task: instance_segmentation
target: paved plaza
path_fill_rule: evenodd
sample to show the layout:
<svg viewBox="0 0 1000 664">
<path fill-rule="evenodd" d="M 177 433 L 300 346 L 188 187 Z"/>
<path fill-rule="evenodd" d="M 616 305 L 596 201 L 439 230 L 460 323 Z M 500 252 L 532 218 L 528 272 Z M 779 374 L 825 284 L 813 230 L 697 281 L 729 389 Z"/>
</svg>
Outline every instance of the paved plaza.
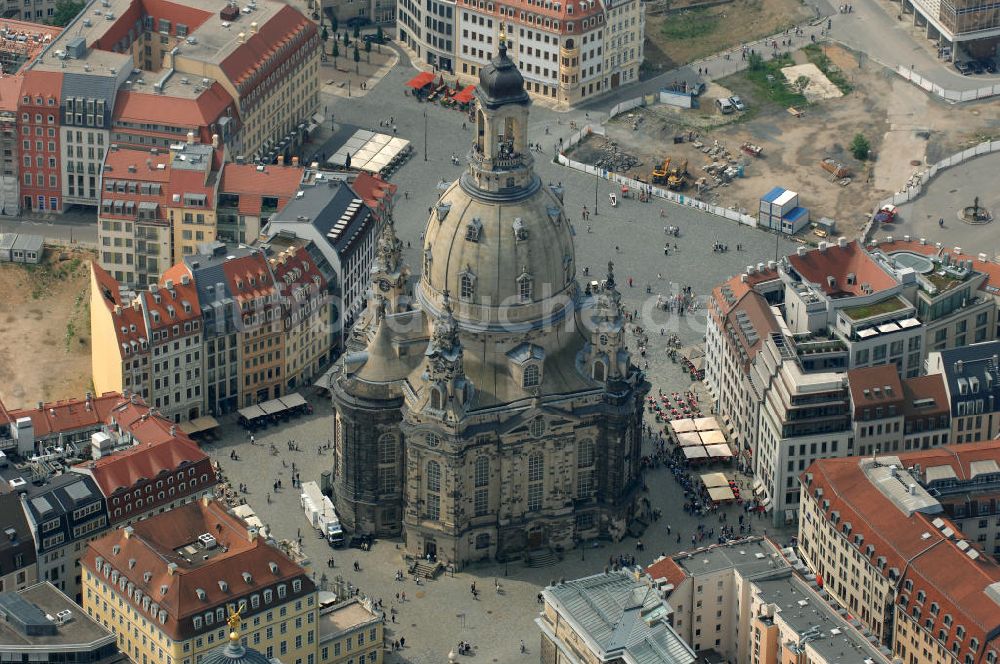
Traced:
<svg viewBox="0 0 1000 664">
<path fill-rule="evenodd" d="M 958 246 L 970 254 L 986 253 L 990 257 L 1000 256 L 1000 239 L 997 235 L 997 221 L 984 225 L 970 225 L 959 220 L 958 213 L 961 208 L 973 205 L 974 199 L 978 196 L 980 204 L 991 210 L 995 217 L 1000 211 L 1000 195 L 995 186 L 996 174 L 1000 166 L 1000 153 L 982 156 L 942 171 L 924 188 L 920 197 L 909 203 L 899 206 L 899 222 L 877 230 L 876 237 L 909 235 L 915 239 L 923 237 L 930 242 L 939 242 L 948 247 Z M 945 228 L 939 227 L 939 221 L 944 218 Z"/>
<path fill-rule="evenodd" d="M 396 569 L 406 569 L 399 542 L 378 540 L 372 551 L 330 549 L 308 526 L 299 506 L 299 491 L 290 487 L 293 462 L 302 482 L 316 480 L 330 467 L 330 452 L 317 449 L 332 438 L 331 403 L 309 392 L 315 414 L 257 434 L 255 446 L 231 419 L 225 420 L 221 440 L 206 446 L 234 486 L 245 482 L 251 489 L 246 498 L 277 538 L 294 539 L 300 535 L 318 581 L 324 573 L 330 582 L 338 575 L 365 594 L 383 600 L 387 614 L 396 609 L 398 623 L 390 623 L 389 639 L 406 638 L 406 648 L 388 655 L 388 662 L 442 662 L 461 639 L 473 643 L 477 661 L 498 662 L 531 661 L 537 658 L 536 595 L 550 581 L 603 571 L 612 555 L 637 555 L 637 563 L 648 563 L 657 554 L 689 548 L 699 521 L 683 512 L 683 491 L 665 467 L 647 471 L 648 500 L 664 514 L 642 537 L 646 551 L 636 552 L 636 539 L 569 552 L 559 566 L 528 569 L 523 563 L 487 564 L 418 585 L 410 578 L 403 582 L 394 581 Z M 545 152 L 537 154 L 536 169 L 545 182 L 563 182 L 567 211 L 575 227 L 578 271 L 588 266 L 593 277 L 602 278 L 608 261 L 613 259 L 626 308 L 638 311 L 650 338 L 646 359 L 636 354 L 636 362 L 649 362 L 648 373 L 656 390 L 682 391 L 691 387 L 690 381 L 666 355 L 666 334 L 678 334 L 684 345 L 700 342 L 704 334 L 704 309 L 681 319 L 654 308 L 656 293 L 669 294 L 686 285 L 704 297 L 716 283 L 752 265 L 792 251 L 795 247 L 770 235 L 690 209 L 657 202 L 642 204 L 630 198 L 612 210 L 607 204 L 610 185 L 551 163 L 553 144 L 570 133 L 569 121 L 586 122 L 584 113 L 564 115 L 533 107 L 529 139 L 543 144 Z M 352 127 L 379 129 L 379 120 L 392 120 L 401 136 L 414 142 L 415 155 L 391 180 L 400 187 L 395 217 L 408 262 L 419 269 L 419 241 L 431 207 L 441 192 L 438 183 L 454 181 L 461 169 L 451 163 L 451 154 L 464 155 L 472 138 L 461 113 L 430 104 L 419 104 L 402 93 L 414 70 L 399 64 L 362 98 L 327 100 L 338 125 L 338 136 L 349 135 Z M 680 238 L 670 237 L 670 256 L 663 254 L 665 225 L 680 226 Z M 596 189 L 598 211 L 587 222 L 580 219 L 584 204 L 593 213 Z M 427 114 L 428 160 L 423 159 L 424 110 Z M 770 521 L 754 520 L 754 533 L 763 533 Z M 729 244 L 728 253 L 712 252 L 714 242 Z M 481 592 L 478 601 L 469 592 L 473 581 Z M 529 646 L 526 656 L 518 653 L 521 638 Z M 714 516 L 705 522 L 706 529 L 719 526 Z M 739 507 L 731 507 L 730 522 L 735 523 Z M 301 451 L 288 451 L 288 441 L 295 441 Z M 494 579 L 499 579 L 504 593 L 495 593 Z M 337 563 L 334 570 L 326 568 L 331 554 Z M 284 488 L 275 493 L 273 486 L 279 478 Z M 396 601 L 396 594 L 405 592 L 406 601 Z M 240 460 L 229 460 L 235 448 Z M 332 151 L 324 144 L 314 148 Z"/>
</svg>

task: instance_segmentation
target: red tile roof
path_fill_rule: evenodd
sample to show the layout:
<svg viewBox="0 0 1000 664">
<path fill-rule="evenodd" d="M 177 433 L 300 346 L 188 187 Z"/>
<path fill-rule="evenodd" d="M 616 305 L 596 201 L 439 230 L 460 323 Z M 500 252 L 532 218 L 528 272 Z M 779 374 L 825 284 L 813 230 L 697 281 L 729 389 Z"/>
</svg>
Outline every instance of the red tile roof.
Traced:
<svg viewBox="0 0 1000 664">
<path fill-rule="evenodd" d="M 135 302 L 123 301 L 119 288 L 119 283 L 105 270 L 95 262 L 91 262 L 91 267 L 95 281 L 103 296 L 102 300 L 107 307 L 111 315 L 119 346 L 133 343 L 140 344 L 144 340 L 148 340 L 148 334 L 143 313 L 140 307 L 135 306 Z"/>
<path fill-rule="evenodd" d="M 730 347 L 734 350 L 741 349 L 740 364 L 745 372 L 749 372 L 750 365 L 768 336 L 780 330 L 778 322 L 765 298 L 752 290 L 747 289 L 725 317 L 723 328 L 735 345 Z M 750 325 L 746 330 L 740 320 L 741 312 Z"/>
<path fill-rule="evenodd" d="M 285 5 L 263 24 L 259 26 L 257 33 L 249 35 L 244 43 L 237 48 L 221 62 L 221 68 L 226 75 L 237 87 L 249 84 L 247 88 L 240 91 L 240 96 L 245 97 L 273 71 L 288 58 L 276 58 L 268 65 L 268 58 L 297 37 L 301 39 L 311 39 L 317 36 L 317 26 L 300 12 L 289 5 Z"/>
<path fill-rule="evenodd" d="M 862 285 L 869 284 L 875 293 L 893 288 L 897 284 L 894 278 L 880 267 L 863 247 L 856 240 L 841 247 L 837 244 L 830 245 L 824 250 L 819 249 L 808 251 L 802 257 L 796 253 L 789 255 L 787 259 L 796 272 L 805 280 L 817 285 L 823 292 L 832 297 L 858 296 L 863 294 Z M 847 277 L 850 273 L 855 275 L 854 283 L 849 285 Z M 828 282 L 829 275 L 835 278 L 835 284 L 831 287 Z"/>
<path fill-rule="evenodd" d="M 143 16 L 167 19 L 171 21 L 171 33 L 175 35 L 178 22 L 189 27 L 188 34 L 192 33 L 213 14 L 188 5 L 182 5 L 163 0 L 138 0 L 130 3 L 125 11 L 121 12 L 115 22 L 96 40 L 88 46 L 102 50 L 111 51 L 117 43 L 130 35 L 137 22 L 141 22 Z"/>
<path fill-rule="evenodd" d="M 206 210 L 213 210 L 215 206 L 215 188 L 211 178 L 206 183 L 206 173 L 197 171 L 172 168 L 167 186 L 168 206 L 176 208 L 186 208 Z M 185 194 L 205 195 L 205 206 L 190 206 L 185 204 Z"/>
<path fill-rule="evenodd" d="M 398 189 L 397 185 L 387 182 L 380 177 L 366 172 L 361 172 L 351 185 L 351 189 L 360 197 L 369 208 L 380 211 L 392 208 L 392 200 Z"/>
<path fill-rule="evenodd" d="M 895 364 L 853 369 L 847 372 L 850 395 L 854 410 L 853 415 L 855 419 L 870 419 L 861 417 L 864 410 L 868 408 L 874 417 L 875 408 L 880 407 L 884 408 L 884 416 L 889 417 L 888 406 L 893 405 L 896 409 L 897 415 L 902 415 L 905 397 L 901 381 Z M 887 393 L 886 387 L 891 388 Z"/>
<path fill-rule="evenodd" d="M 277 197 L 279 209 L 285 205 L 300 187 L 306 169 L 295 166 L 266 166 L 262 171 L 254 164 L 244 164 L 226 163 L 223 167 L 219 192 L 227 194 L 234 194 L 240 197 L 238 210 L 241 214 L 256 216 L 261 214 L 263 196 Z"/>
<path fill-rule="evenodd" d="M 12 53 L 21 60 L 22 68 L 32 61 L 63 29 L 59 27 L 4 18 L 2 24 L 7 32 L 8 37 L 0 37 L 0 51 Z M 5 71 L 4 74 L 13 74 L 15 71 Z"/>
<path fill-rule="evenodd" d="M 276 286 L 268 263 L 262 253 L 255 252 L 244 256 L 238 257 L 223 263 L 222 267 L 230 289 L 236 299 L 241 301 L 273 295 Z"/>
<path fill-rule="evenodd" d="M 45 403 L 39 408 L 10 409 L 6 411 L 8 422 L 12 423 L 25 416 L 32 420 L 35 438 L 63 433 L 68 433 L 86 429 L 97 429 L 104 423 L 112 410 L 128 400 L 116 392 L 108 392 L 96 397 L 71 399 Z"/>
<path fill-rule="evenodd" d="M 193 130 L 207 127 L 225 115 L 225 109 L 234 104 L 232 99 L 220 83 L 215 82 L 194 99 L 132 91 L 119 91 L 115 106 L 113 120 L 134 123 L 153 123 L 179 127 Z M 165 132 L 161 135 L 171 138 L 177 138 L 176 133 Z"/>
<path fill-rule="evenodd" d="M 976 637 L 981 645 L 975 661 L 979 661 L 985 647 L 997 647 L 996 638 L 987 642 L 988 635 L 1000 633 L 1000 604 L 985 593 L 987 586 L 1000 582 L 1000 568 L 988 551 L 974 560 L 956 545 L 964 538 L 958 526 L 941 514 L 931 515 L 915 512 L 908 516 L 899 509 L 864 474 L 857 456 L 815 461 L 803 476 L 803 491 L 813 494 L 818 487 L 823 489 L 822 500 L 829 501 L 826 518 L 834 511 L 839 513 L 841 523 L 852 523 L 851 536 L 863 535 L 865 547 L 873 545 L 872 561 L 883 555 L 887 561 L 886 570 L 894 568 L 901 574 L 896 584 L 901 597 L 908 596 L 912 606 L 918 591 L 925 591 L 924 608 L 935 602 L 941 607 L 937 617 L 925 610 L 923 616 L 936 622 L 928 632 L 935 636 L 945 614 L 954 618 L 953 625 L 964 625 L 968 637 Z M 978 443 L 948 446 L 897 454 L 904 468 L 919 464 L 922 471 L 937 466 L 949 465 L 961 481 L 970 477 L 970 464 L 976 461 L 992 460 L 1000 462 L 1000 439 Z M 947 539 L 931 521 L 940 517 L 956 534 L 954 539 Z M 912 593 L 902 592 L 905 580 L 912 580 L 914 588 Z"/>
<path fill-rule="evenodd" d="M 0 111 L 16 112 L 21 98 L 21 90 L 23 82 L 23 75 L 18 75 L 12 76 L 0 74 Z"/>
<path fill-rule="evenodd" d="M 162 273 L 156 294 L 147 290 L 140 295 L 146 309 L 150 314 L 149 318 L 151 330 L 169 328 L 175 325 L 181 325 L 181 337 L 189 333 L 183 331 L 183 323 L 200 319 L 201 314 L 199 301 L 195 284 L 191 278 L 190 271 L 184 263 L 178 263 Z M 154 323 L 152 315 L 154 311 L 158 313 L 159 321 Z M 172 281 L 172 288 L 167 288 L 167 281 Z M 184 276 L 188 277 L 188 284 L 183 284 Z M 168 307 L 173 307 L 173 317 L 170 313 Z M 185 304 L 189 305 L 189 311 L 185 311 Z"/>
<path fill-rule="evenodd" d="M 567 22 L 577 22 L 581 19 L 604 14 L 604 3 L 598 0 L 592 3 L 568 0 L 550 3 L 547 8 L 542 4 L 525 0 L 505 0 L 498 2 L 494 11 L 487 11 L 472 0 L 465 0 L 462 4 L 478 12 L 500 16 L 500 8 L 508 8 L 515 13 L 511 16 L 519 16 L 521 12 L 537 16 L 560 21 L 559 29 L 546 29 L 546 31 L 572 35 L 587 32 L 581 29 L 568 32 Z M 524 21 L 505 16 L 505 20 L 514 22 L 515 26 L 524 24 Z M 541 29 L 541 25 L 536 23 L 532 26 L 537 29 Z M 601 22 L 600 27 L 607 29 L 605 24 Z"/>
<path fill-rule="evenodd" d="M 142 480 L 151 480 L 162 474 L 173 472 L 182 466 L 206 461 L 209 457 L 197 444 L 170 422 L 155 414 L 150 414 L 150 409 L 140 403 L 130 403 L 112 413 L 108 420 L 119 428 L 121 433 L 131 433 L 137 444 L 128 449 L 79 466 L 93 477 L 107 498 L 117 491 L 130 489 Z"/>
<path fill-rule="evenodd" d="M 945 379 L 943 373 L 905 379 L 902 383 L 905 399 L 903 410 L 906 419 L 916 418 L 933 417 L 950 414 L 950 404 L 947 394 Z M 926 399 L 933 400 L 933 404 L 919 407 L 914 406 L 914 401 Z"/>
<path fill-rule="evenodd" d="M 687 576 L 683 569 L 678 565 L 672 557 L 666 556 L 646 567 L 646 573 L 652 578 L 654 582 L 660 579 L 664 579 L 676 588 Z"/>
<path fill-rule="evenodd" d="M 47 105 L 48 98 L 56 99 L 56 106 L 52 107 L 58 110 L 58 104 L 61 97 L 62 80 L 63 78 L 61 72 L 44 71 L 29 69 L 24 71 L 24 82 L 22 86 L 22 95 L 28 95 L 31 99 L 30 105 L 34 106 L 36 97 L 42 97 Z"/>
<path fill-rule="evenodd" d="M 110 150 L 106 153 L 104 167 L 105 179 L 145 182 L 154 182 L 165 183 L 169 177 L 170 153 L 166 150 L 158 150 L 158 154 L 154 154 L 148 149 L 119 148 Z M 163 164 L 163 168 L 158 167 Z"/>
<path fill-rule="evenodd" d="M 115 530 L 89 544 L 80 564 L 104 578 L 103 570 L 96 573 L 96 558 L 100 557 L 167 612 L 167 619 L 161 628 L 173 640 L 185 640 L 196 634 L 190 616 L 233 603 L 246 600 L 245 620 L 285 602 L 292 602 L 316 590 L 303 568 L 259 538 L 250 536 L 244 523 L 227 512 L 224 506 L 215 501 L 199 500 L 132 524 L 132 529 Z M 210 533 L 219 543 L 215 553 L 205 560 L 198 556 L 187 559 L 177 550 L 195 543 L 203 533 Z M 246 597 L 278 583 L 287 583 L 287 598 L 253 609 Z M 126 595 L 126 599 L 142 616 L 150 615 L 132 595 Z M 294 593 L 291 584 L 292 579 L 302 580 L 302 592 Z M 147 572 L 151 575 L 148 581 L 143 577 Z M 168 562 L 177 566 L 168 570 Z M 199 597 L 199 591 L 204 593 L 205 600 Z M 214 631 L 214 626 L 201 631 Z"/>
<path fill-rule="evenodd" d="M 326 288 L 326 283 L 310 255 L 304 247 L 291 247 L 283 253 L 284 258 L 280 257 L 274 259 L 271 263 L 279 293 L 284 296 L 283 303 L 288 304 L 292 295 L 292 291 L 299 286 L 308 285 L 311 295 L 324 292 Z M 314 278 L 318 278 L 318 282 Z"/>
</svg>

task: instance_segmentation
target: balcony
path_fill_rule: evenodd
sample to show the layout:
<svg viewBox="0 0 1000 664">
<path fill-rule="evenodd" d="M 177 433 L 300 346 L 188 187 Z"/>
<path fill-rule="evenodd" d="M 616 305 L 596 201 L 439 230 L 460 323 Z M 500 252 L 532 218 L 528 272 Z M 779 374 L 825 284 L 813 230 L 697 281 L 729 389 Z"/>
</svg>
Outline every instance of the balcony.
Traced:
<svg viewBox="0 0 1000 664">
<path fill-rule="evenodd" d="M 497 156 L 490 159 L 474 148 L 469 154 L 469 160 L 475 166 L 483 170 L 496 171 L 514 170 L 525 167 L 525 160 L 522 154 L 514 152 L 504 156 Z"/>
</svg>

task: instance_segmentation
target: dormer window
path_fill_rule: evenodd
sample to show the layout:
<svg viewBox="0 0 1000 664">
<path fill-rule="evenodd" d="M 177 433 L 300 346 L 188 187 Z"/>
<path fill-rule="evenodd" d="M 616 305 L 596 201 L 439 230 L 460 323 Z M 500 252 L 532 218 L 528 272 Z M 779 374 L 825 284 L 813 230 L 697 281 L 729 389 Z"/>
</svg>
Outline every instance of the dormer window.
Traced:
<svg viewBox="0 0 1000 664">
<path fill-rule="evenodd" d="M 471 242 L 479 242 L 482 230 L 482 224 L 479 218 L 473 218 L 467 225 L 465 239 Z"/>
</svg>

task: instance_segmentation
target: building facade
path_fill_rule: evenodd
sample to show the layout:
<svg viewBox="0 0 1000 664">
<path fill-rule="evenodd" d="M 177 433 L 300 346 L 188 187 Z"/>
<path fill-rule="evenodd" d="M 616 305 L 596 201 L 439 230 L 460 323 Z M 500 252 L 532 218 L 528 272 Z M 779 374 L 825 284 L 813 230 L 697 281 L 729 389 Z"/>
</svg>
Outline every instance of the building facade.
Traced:
<svg viewBox="0 0 1000 664">
<path fill-rule="evenodd" d="M 972 442 L 993 439 L 1000 435 L 1000 353 L 1000 342 L 993 341 L 931 353 L 927 361 L 928 374 L 939 375 L 944 382 L 951 416 L 951 438 L 955 443 Z"/>
<path fill-rule="evenodd" d="M 0 538 L 0 593 L 15 592 L 37 583 L 37 556 L 31 530 L 20 502 L 19 496 L 15 493 L 0 494 L 0 512 L 3 516 L 3 532 Z"/>
<path fill-rule="evenodd" d="M 384 656 L 384 621 L 367 603 L 357 599 L 352 599 L 319 611 L 319 651 L 317 660 L 318 664 L 348 664 L 352 662 L 360 662 L 362 657 L 367 664 L 382 664 Z"/>
<path fill-rule="evenodd" d="M 459 565 L 546 547 L 572 547 L 576 541 L 600 535 L 622 538 L 636 512 L 643 399 L 650 386 L 624 346 L 623 317 L 612 269 L 598 292 L 581 293 L 576 277 L 572 238 L 558 192 L 542 186 L 527 147 L 528 96 L 521 76 L 502 43 L 497 56 L 480 71 L 475 137 L 466 173 L 445 192 L 428 221 L 421 278 L 412 295 L 404 277 L 401 244 L 388 224 L 376 248 L 370 305 L 330 386 L 335 407 L 333 489 L 343 524 L 351 530 L 381 534 L 405 532 L 408 553 Z"/>
<path fill-rule="evenodd" d="M 316 589 L 305 570 L 276 549 L 247 531 L 246 526 L 219 503 L 204 498 L 112 532 L 88 546 L 84 558 L 84 594 L 82 605 L 87 614 L 116 634 L 122 649 L 134 661 L 171 661 L 180 664 L 196 664 L 228 639 L 227 618 L 242 606 L 243 633 L 249 645 L 267 657 L 295 664 L 314 662 L 317 645 L 317 612 Z"/>
<path fill-rule="evenodd" d="M 643 43 L 645 24 L 644 5 L 636 0 L 602 2 L 595 0 L 560 2 L 537 2 L 503 1 L 498 3 L 473 0 L 458 0 L 455 9 L 454 69 L 453 73 L 473 77 L 489 62 L 496 44 L 503 36 L 508 40 L 511 56 L 524 76 L 526 89 L 531 95 L 563 105 L 573 105 L 594 98 L 628 83 L 637 81 L 643 57 Z M 439 62 L 440 56 L 428 48 L 427 39 L 435 40 L 436 35 L 420 31 L 415 17 L 410 30 L 400 25 L 400 37 L 427 63 L 445 69 Z"/>
<path fill-rule="evenodd" d="M 799 552 L 829 595 L 903 661 L 923 663 L 993 661 L 998 654 L 997 627 L 1000 623 L 1000 568 L 994 558 L 998 553 L 994 505 L 1000 471 L 997 442 L 992 441 L 970 445 L 954 445 L 893 455 L 817 461 L 802 475 L 803 501 L 799 524 Z"/>
</svg>

